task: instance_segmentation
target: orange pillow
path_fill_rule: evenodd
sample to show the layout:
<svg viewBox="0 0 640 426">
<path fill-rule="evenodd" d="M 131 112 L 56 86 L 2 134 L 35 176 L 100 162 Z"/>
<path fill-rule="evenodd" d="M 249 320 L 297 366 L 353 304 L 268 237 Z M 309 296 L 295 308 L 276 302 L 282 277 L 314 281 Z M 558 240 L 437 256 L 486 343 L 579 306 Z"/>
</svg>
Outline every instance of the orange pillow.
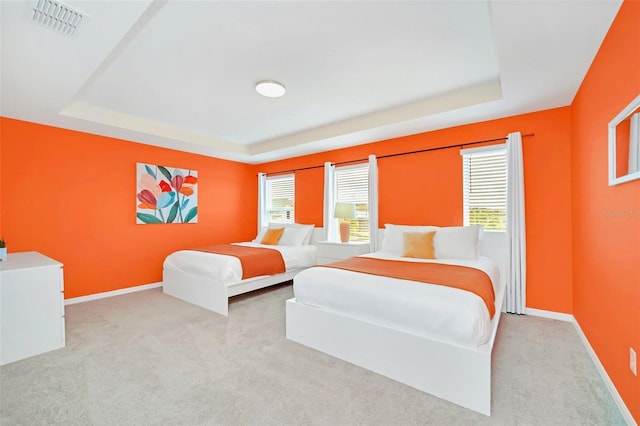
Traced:
<svg viewBox="0 0 640 426">
<path fill-rule="evenodd" d="M 269 228 L 261 241 L 261 244 L 270 245 L 277 245 L 284 231 L 284 228 Z"/>
<path fill-rule="evenodd" d="M 430 259 L 435 259 L 434 244 L 433 242 L 436 231 L 431 232 L 423 233 L 403 233 L 404 243 L 404 251 L 402 255 L 404 257 Z"/>
</svg>

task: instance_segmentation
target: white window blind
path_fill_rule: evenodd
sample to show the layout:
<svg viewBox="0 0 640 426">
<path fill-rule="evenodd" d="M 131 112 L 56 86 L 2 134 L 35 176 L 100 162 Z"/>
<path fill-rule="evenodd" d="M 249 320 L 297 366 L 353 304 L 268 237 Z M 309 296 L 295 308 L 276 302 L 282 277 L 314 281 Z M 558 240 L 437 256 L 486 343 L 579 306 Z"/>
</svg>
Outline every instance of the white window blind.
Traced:
<svg viewBox="0 0 640 426">
<path fill-rule="evenodd" d="M 341 202 L 354 203 L 356 210 L 356 219 L 350 219 L 350 241 L 369 241 L 369 229 L 368 174 L 368 164 L 363 165 L 339 167 L 335 169 L 336 183 L 336 193 L 335 202 Z"/>
<path fill-rule="evenodd" d="M 463 158 L 463 191 L 464 213 L 464 225 L 471 225 L 478 224 L 483 225 L 486 231 L 506 231 L 507 187 L 507 162 L 505 145 L 468 149 L 460 151 Z"/>
<path fill-rule="evenodd" d="M 269 222 L 292 223 L 295 221 L 294 211 L 295 201 L 295 175 L 284 175 L 286 176 L 267 177 L 266 182 L 266 210 Z"/>
</svg>

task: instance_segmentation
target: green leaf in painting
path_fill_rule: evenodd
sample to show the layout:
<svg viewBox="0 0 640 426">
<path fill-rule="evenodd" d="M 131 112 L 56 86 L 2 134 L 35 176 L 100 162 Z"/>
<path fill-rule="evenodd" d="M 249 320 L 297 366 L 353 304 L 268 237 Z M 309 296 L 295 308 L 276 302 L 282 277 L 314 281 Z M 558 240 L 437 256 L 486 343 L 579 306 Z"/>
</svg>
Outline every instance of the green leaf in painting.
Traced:
<svg viewBox="0 0 640 426">
<path fill-rule="evenodd" d="M 196 217 L 197 213 L 197 206 L 191 209 L 185 217 L 184 222 L 185 223 L 189 223 L 192 219 Z"/>
<path fill-rule="evenodd" d="M 152 224 L 163 223 L 160 219 L 152 215 L 144 213 L 137 213 L 137 218 L 144 223 L 148 224 Z"/>
<path fill-rule="evenodd" d="M 158 170 L 169 180 L 167 181 L 171 181 L 172 177 L 171 173 L 164 167 L 162 166 L 158 166 Z"/>
<path fill-rule="evenodd" d="M 167 223 L 173 223 L 177 215 L 178 210 L 179 206 L 179 201 L 176 201 L 171 208 L 170 212 L 167 219 Z"/>
<path fill-rule="evenodd" d="M 146 172 L 150 175 L 155 179 L 156 179 L 156 175 L 155 173 L 150 166 L 145 164 L 145 168 Z"/>
</svg>

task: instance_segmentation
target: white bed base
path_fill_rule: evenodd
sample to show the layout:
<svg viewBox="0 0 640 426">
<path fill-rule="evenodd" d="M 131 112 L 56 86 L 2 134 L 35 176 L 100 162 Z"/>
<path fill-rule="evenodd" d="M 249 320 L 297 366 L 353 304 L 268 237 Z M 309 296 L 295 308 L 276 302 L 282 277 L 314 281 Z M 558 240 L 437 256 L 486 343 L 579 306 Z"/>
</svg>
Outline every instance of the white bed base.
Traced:
<svg viewBox="0 0 640 426">
<path fill-rule="evenodd" d="M 301 269 L 294 270 L 279 274 L 256 277 L 231 283 L 224 284 L 214 277 L 205 277 L 190 274 L 166 267 L 163 271 L 163 292 L 167 294 L 225 316 L 228 316 L 228 298 L 291 280 Z M 315 245 L 322 238 L 322 228 L 314 228 L 310 243 Z"/>
<path fill-rule="evenodd" d="M 506 260 L 506 237 L 503 233 L 484 233 L 481 253 L 499 262 L 502 284 L 496 295 L 496 312 L 492 321 L 492 333 L 489 341 L 477 349 L 420 336 L 341 314 L 326 311 L 300 303 L 290 298 L 286 303 L 286 338 L 380 374 L 438 397 L 486 415 L 491 414 L 491 357 L 503 304 Z"/>
<path fill-rule="evenodd" d="M 163 269 L 163 289 L 164 293 L 188 302 L 225 316 L 228 316 L 228 298 L 291 280 L 301 269 L 274 275 L 257 277 L 225 285 L 214 279 L 188 274 L 172 269 Z"/>
</svg>

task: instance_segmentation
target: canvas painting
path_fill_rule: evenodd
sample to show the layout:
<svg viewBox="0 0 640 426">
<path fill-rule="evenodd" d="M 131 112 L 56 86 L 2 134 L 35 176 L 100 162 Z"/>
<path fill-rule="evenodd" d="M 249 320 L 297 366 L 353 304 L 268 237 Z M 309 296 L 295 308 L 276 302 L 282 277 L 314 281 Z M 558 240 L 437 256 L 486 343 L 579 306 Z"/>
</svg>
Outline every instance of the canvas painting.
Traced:
<svg viewBox="0 0 640 426">
<path fill-rule="evenodd" d="M 185 223 L 197 223 L 197 186 L 198 180 L 197 171 L 141 163 L 137 163 L 136 224 Z"/>
</svg>

